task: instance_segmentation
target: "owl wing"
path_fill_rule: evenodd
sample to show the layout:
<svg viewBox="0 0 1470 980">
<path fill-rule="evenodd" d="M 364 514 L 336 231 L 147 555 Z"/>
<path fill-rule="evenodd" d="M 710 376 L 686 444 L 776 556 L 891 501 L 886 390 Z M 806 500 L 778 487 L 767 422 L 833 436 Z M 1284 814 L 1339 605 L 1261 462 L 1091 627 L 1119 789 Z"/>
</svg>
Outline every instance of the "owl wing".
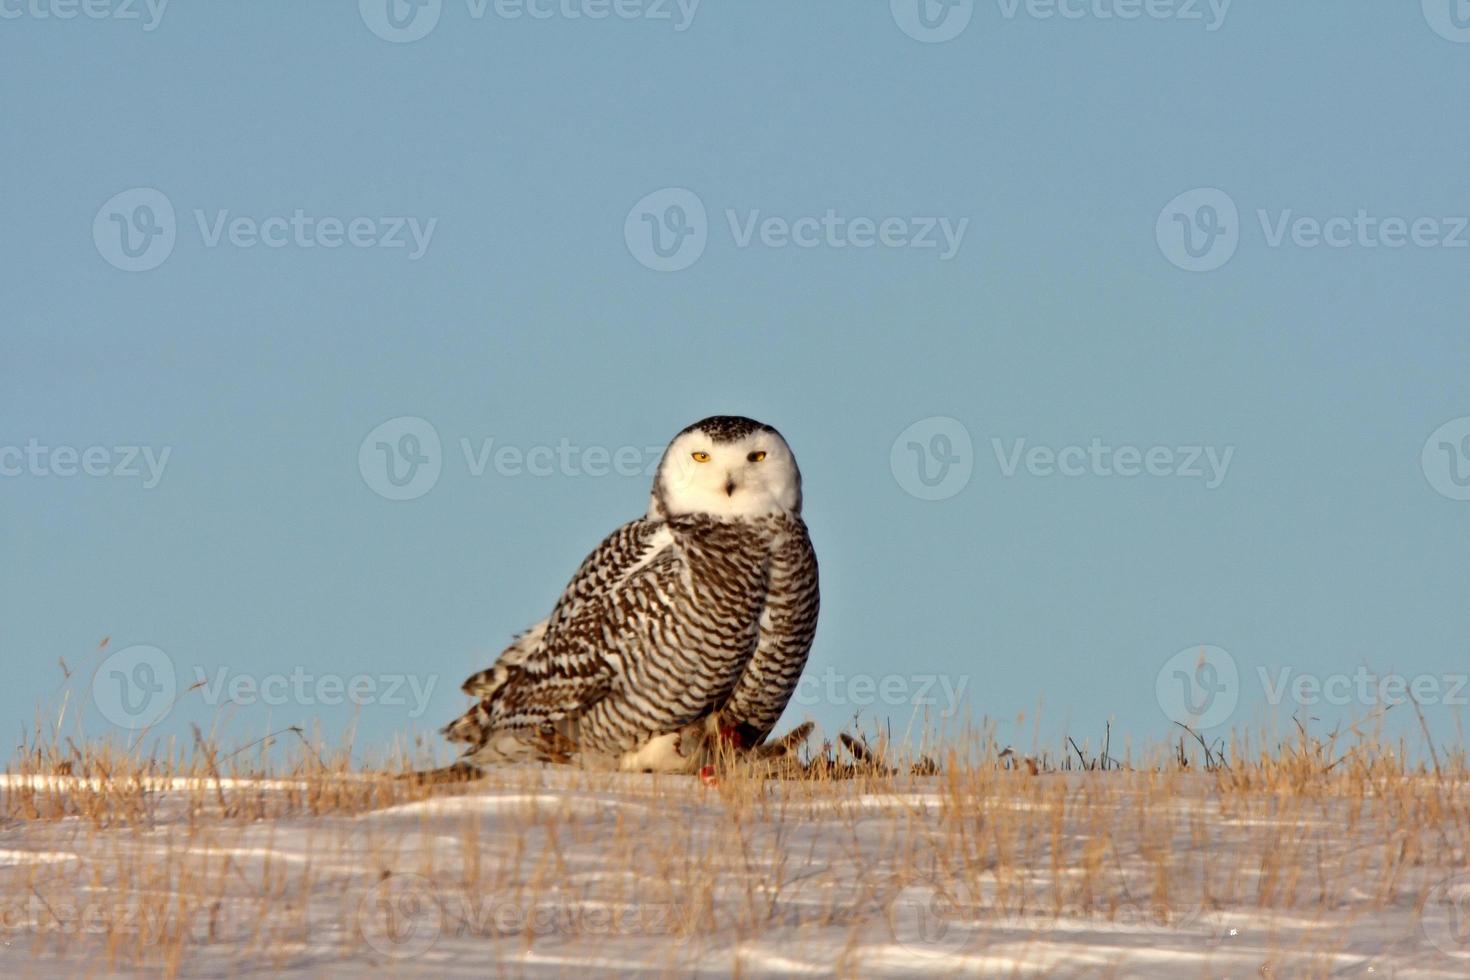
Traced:
<svg viewBox="0 0 1470 980">
<path fill-rule="evenodd" d="M 761 616 L 759 635 L 755 650 L 722 711 L 728 723 L 737 726 L 743 743 L 750 748 L 768 737 L 795 690 L 813 642 L 819 610 L 819 587 L 817 561 L 803 520 L 791 517 L 782 542 L 774 549 L 770 562 L 768 592 Z"/>
<path fill-rule="evenodd" d="M 607 694 L 622 667 L 619 654 L 633 640 L 621 626 L 629 591 L 660 590 L 660 580 L 672 584 L 682 573 L 682 559 L 665 524 L 639 519 L 624 525 L 607 537 L 580 565 L 548 618 L 519 635 L 492 667 L 467 679 L 462 690 L 482 700 L 445 732 L 452 739 L 477 742 L 485 731 L 504 728 L 537 728 L 565 717 L 580 714 Z"/>
</svg>

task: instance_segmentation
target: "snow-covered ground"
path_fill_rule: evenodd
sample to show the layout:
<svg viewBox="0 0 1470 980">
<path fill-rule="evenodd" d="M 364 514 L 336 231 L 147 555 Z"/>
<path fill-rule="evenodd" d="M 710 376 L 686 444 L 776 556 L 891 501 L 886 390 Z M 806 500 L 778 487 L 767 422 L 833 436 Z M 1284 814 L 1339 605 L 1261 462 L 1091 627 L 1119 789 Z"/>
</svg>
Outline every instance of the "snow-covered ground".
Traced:
<svg viewBox="0 0 1470 980">
<path fill-rule="evenodd" d="M 1288 792 L 1224 789 L 1208 774 L 1008 773 L 871 782 L 704 785 L 688 779 L 524 769 L 382 809 L 311 814 L 310 800 L 295 799 L 289 815 L 258 818 L 293 791 L 292 783 L 151 786 L 133 813 L 11 820 L 0 831 L 0 976 L 49 977 L 71 974 L 551 976 L 574 972 L 674 975 L 1020 975 L 1141 977 L 1470 976 L 1470 881 L 1464 799 L 1438 783 Z M 4 792 L 14 794 L 27 780 L 9 775 Z"/>
</svg>

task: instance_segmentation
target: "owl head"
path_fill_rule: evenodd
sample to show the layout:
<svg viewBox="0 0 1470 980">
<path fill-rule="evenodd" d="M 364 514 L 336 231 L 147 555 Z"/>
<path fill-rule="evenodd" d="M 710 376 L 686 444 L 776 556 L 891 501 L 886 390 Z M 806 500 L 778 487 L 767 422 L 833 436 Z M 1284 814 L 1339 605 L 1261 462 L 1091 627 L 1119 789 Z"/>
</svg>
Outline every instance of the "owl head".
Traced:
<svg viewBox="0 0 1470 980">
<path fill-rule="evenodd" d="M 654 519 L 693 514 L 721 517 L 752 517 L 801 513 L 801 476 L 792 452 L 783 437 L 772 427 L 748 418 L 736 416 L 712 416 L 687 427 L 675 436 L 661 459 L 653 487 L 649 516 Z"/>
</svg>

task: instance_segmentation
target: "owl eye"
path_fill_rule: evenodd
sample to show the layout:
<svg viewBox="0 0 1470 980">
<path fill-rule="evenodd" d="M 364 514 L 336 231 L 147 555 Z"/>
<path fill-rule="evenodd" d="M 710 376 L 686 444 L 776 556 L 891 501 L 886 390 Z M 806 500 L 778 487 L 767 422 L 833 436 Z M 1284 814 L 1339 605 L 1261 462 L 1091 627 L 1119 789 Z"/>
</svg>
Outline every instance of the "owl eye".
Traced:
<svg viewBox="0 0 1470 980">
<path fill-rule="evenodd" d="M 701 451 L 696 451 L 691 454 L 693 459 L 698 462 L 703 463 L 710 461 L 711 458 L 709 453 Z"/>
<path fill-rule="evenodd" d="M 756 451 L 750 453 L 747 458 L 751 462 L 758 462 L 762 461 L 766 458 L 767 454 L 765 451 Z"/>
</svg>

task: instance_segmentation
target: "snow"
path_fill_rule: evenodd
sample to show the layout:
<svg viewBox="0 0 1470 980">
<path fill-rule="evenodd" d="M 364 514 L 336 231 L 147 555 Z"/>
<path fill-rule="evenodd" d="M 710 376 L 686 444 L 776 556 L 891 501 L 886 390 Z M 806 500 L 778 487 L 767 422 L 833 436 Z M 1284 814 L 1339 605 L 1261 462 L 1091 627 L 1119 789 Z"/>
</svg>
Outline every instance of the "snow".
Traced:
<svg viewBox="0 0 1470 980">
<path fill-rule="evenodd" d="M 1150 777 L 1125 773 L 1006 774 L 965 791 L 934 777 L 890 785 L 774 783 L 740 791 L 683 778 L 516 768 L 431 798 L 364 812 L 244 819 L 212 812 L 208 803 L 223 789 L 265 796 L 304 789 L 304 784 L 162 780 L 149 788 L 147 818 L 110 822 L 84 816 L 0 825 L 0 976 L 179 974 L 185 976 L 285 975 L 359 978 L 370 970 L 397 976 L 721 975 L 1258 977 L 1332 976 L 1463 977 L 1470 975 L 1470 873 L 1466 872 L 1464 809 L 1444 827 L 1392 818 L 1414 794 L 1225 794 L 1209 776 Z M 0 778 L 6 793 L 36 784 L 32 777 Z M 53 776 L 50 791 L 84 787 Z"/>
</svg>

